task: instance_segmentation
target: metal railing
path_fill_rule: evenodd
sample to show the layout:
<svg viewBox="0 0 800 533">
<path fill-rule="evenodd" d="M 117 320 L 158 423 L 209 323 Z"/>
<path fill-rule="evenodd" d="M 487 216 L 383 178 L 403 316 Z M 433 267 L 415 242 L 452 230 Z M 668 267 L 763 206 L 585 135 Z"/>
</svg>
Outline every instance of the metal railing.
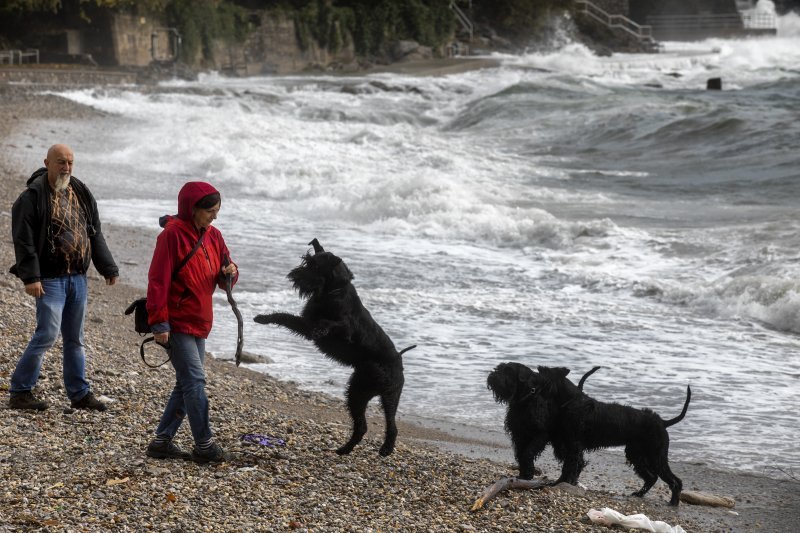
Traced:
<svg viewBox="0 0 800 533">
<path fill-rule="evenodd" d="M 695 38 L 733 36 L 762 31 L 775 31 L 777 26 L 777 20 L 774 15 L 767 13 L 745 13 L 689 15 L 651 16 L 647 18 L 647 22 L 653 29 L 654 34 L 661 40 L 674 40 L 682 38 Z"/>
<path fill-rule="evenodd" d="M 19 64 L 23 64 L 23 59 L 28 58 L 32 58 L 38 65 L 39 61 L 39 49 L 26 49 L 18 52 Z"/>
<path fill-rule="evenodd" d="M 23 50 L 15 49 L 10 49 L 8 50 L 0 50 L 0 65 L 7 62 L 12 65 L 16 63 L 22 65 L 23 60 L 32 59 L 38 64 L 39 62 L 39 49 L 27 49 Z"/>
<path fill-rule="evenodd" d="M 472 41 L 474 32 L 474 26 L 472 22 L 463 10 L 457 5 L 456 0 L 450 0 L 450 8 L 455 14 L 457 19 L 460 23 L 464 30 L 468 32 L 470 42 Z"/>
<path fill-rule="evenodd" d="M 648 16 L 647 21 L 650 26 L 659 28 L 664 26 L 679 27 L 690 29 L 701 28 L 744 28 L 742 18 L 739 14 L 697 15 L 692 15 L 668 15 Z"/>
<path fill-rule="evenodd" d="M 151 34 L 151 57 L 154 61 L 161 62 L 176 62 L 179 56 L 182 42 L 182 38 L 178 30 L 172 27 L 161 27 L 154 28 Z M 162 43 L 163 39 L 166 39 L 166 44 Z"/>
<path fill-rule="evenodd" d="M 653 42 L 652 29 L 650 25 L 641 25 L 623 15 L 617 14 L 610 14 L 595 4 L 587 0 L 576 0 L 575 5 L 578 13 L 582 13 L 592 18 L 611 29 L 619 29 L 643 41 Z"/>
<path fill-rule="evenodd" d="M 744 28 L 749 29 L 777 29 L 777 16 L 770 13 L 742 12 L 741 15 Z"/>
<path fill-rule="evenodd" d="M 468 44 L 455 41 L 446 45 L 445 49 L 445 53 L 446 57 L 455 57 L 470 56 L 470 48 Z"/>
</svg>

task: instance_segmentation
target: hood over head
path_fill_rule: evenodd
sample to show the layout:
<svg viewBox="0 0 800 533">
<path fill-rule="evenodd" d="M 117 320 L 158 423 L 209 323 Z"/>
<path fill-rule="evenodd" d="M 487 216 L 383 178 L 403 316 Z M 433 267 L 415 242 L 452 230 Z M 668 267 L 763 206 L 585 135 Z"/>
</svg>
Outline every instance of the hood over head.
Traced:
<svg viewBox="0 0 800 533">
<path fill-rule="evenodd" d="M 204 197 L 211 194 L 219 193 L 210 183 L 198 182 L 186 182 L 179 192 L 178 197 L 178 215 L 164 215 L 159 218 L 159 224 L 163 229 L 171 219 L 177 218 L 191 223 L 193 219 L 193 207 Z"/>
<path fill-rule="evenodd" d="M 211 194 L 219 193 L 210 183 L 195 181 L 197 182 L 187 182 L 181 189 L 178 195 L 178 212 L 177 217 L 188 222 L 192 220 L 193 210 L 194 206 L 204 197 Z"/>
</svg>

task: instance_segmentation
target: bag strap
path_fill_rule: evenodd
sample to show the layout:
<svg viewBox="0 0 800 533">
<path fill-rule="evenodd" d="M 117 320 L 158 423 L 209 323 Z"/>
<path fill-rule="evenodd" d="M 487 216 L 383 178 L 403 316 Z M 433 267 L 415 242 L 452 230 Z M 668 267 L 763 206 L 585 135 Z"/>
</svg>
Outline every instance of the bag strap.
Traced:
<svg viewBox="0 0 800 533">
<path fill-rule="evenodd" d="M 201 245 L 205 234 L 205 229 L 203 229 L 198 240 L 195 244 L 190 252 L 182 259 L 173 272 L 172 279 L 176 277 L 179 272 L 186 264 L 196 252 Z M 144 345 L 150 342 L 154 342 L 155 338 L 152 336 L 143 340 L 140 345 L 140 356 L 145 365 L 151 368 L 157 368 L 165 364 L 170 361 L 171 357 L 169 350 L 167 350 L 168 356 L 166 360 L 157 365 L 152 365 L 146 361 L 144 353 Z M 136 304 L 136 301 L 129 307 L 129 311 L 132 311 Z M 125 314 L 129 314 L 127 310 Z"/>
<path fill-rule="evenodd" d="M 179 272 L 186 264 L 196 252 L 201 245 L 205 234 L 205 229 L 203 229 L 198 240 L 195 244 L 192 249 L 181 261 L 174 270 L 172 276 L 172 280 L 176 277 Z"/>
<path fill-rule="evenodd" d="M 147 362 L 145 358 L 144 351 L 144 345 L 147 343 L 156 341 L 154 340 L 156 339 L 152 336 L 143 340 L 140 345 L 140 354 L 141 358 L 145 365 L 151 368 L 157 368 L 165 364 L 170 361 L 171 355 L 168 350 L 168 356 L 166 360 L 159 364 L 153 365 Z"/>
</svg>

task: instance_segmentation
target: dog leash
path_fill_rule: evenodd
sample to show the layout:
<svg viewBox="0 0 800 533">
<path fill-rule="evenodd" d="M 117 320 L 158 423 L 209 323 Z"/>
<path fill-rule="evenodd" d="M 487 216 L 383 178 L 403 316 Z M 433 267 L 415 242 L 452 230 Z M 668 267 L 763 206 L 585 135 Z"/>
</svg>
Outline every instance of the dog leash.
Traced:
<svg viewBox="0 0 800 533">
<path fill-rule="evenodd" d="M 235 363 L 237 367 L 240 365 L 243 346 L 243 318 L 232 295 L 233 279 L 232 274 L 227 274 L 226 294 L 228 302 L 231 306 L 234 313 L 237 319 L 238 324 L 237 331 L 237 346 L 235 354 Z M 224 266 L 228 266 L 231 262 L 229 256 L 226 256 L 224 262 Z"/>
<path fill-rule="evenodd" d="M 140 347 L 140 355 L 142 360 L 145 365 L 151 368 L 157 368 L 169 362 L 171 358 L 171 346 L 168 341 L 167 346 L 156 341 L 153 335 L 142 340 Z M 150 342 L 154 342 L 163 348 L 167 351 L 167 359 L 161 363 L 156 365 L 152 365 L 145 360 L 144 349 L 144 345 Z M 171 280 L 175 279 L 180 271 L 197 251 L 202 244 L 205 234 L 205 229 L 201 229 L 199 238 L 190 251 L 180 262 L 175 268 L 172 273 Z M 128 315 L 132 313 L 136 310 L 137 304 L 145 305 L 146 298 L 134 302 L 125 310 L 124 314 Z"/>
<path fill-rule="evenodd" d="M 151 368 L 157 368 L 169 362 L 171 357 L 170 352 L 170 346 L 166 346 L 162 344 L 155 341 L 155 337 L 151 336 L 143 340 L 140 345 L 140 354 L 141 358 L 145 365 Z M 166 350 L 168 354 L 168 356 L 166 360 L 159 364 L 154 365 L 147 362 L 144 351 L 144 345 L 150 342 L 154 342 Z"/>
</svg>

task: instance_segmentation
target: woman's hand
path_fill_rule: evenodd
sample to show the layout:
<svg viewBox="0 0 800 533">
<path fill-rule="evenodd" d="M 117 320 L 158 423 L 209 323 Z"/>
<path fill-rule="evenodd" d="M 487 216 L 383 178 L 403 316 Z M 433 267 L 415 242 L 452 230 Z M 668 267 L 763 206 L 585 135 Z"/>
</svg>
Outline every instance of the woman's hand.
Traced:
<svg viewBox="0 0 800 533">
<path fill-rule="evenodd" d="M 237 272 L 237 268 L 235 264 L 231 263 L 230 264 L 226 266 L 221 269 L 223 275 L 229 275 L 234 276 Z"/>
<path fill-rule="evenodd" d="M 168 345 L 169 343 L 169 332 L 164 332 L 162 333 L 154 333 L 153 337 L 154 335 L 155 342 L 161 345 Z"/>
</svg>

